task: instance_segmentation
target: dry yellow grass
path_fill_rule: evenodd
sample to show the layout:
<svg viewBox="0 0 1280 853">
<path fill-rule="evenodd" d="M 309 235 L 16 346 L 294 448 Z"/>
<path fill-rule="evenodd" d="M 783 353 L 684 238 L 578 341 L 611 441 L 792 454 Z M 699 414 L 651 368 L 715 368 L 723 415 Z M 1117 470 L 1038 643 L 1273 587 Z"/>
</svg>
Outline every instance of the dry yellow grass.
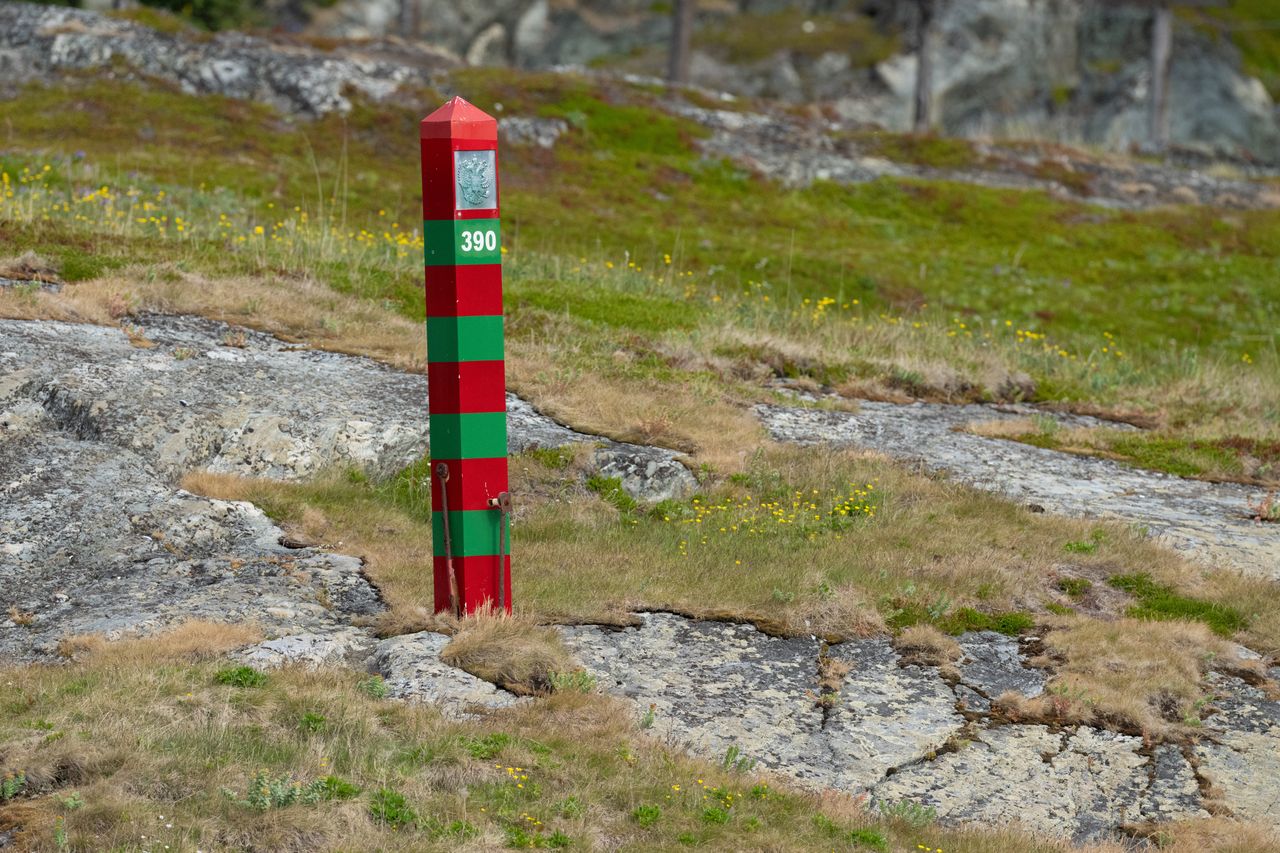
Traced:
<svg viewBox="0 0 1280 853">
<path fill-rule="evenodd" d="M 441 653 L 441 660 L 485 680 L 522 695 L 549 692 L 552 686 L 552 676 L 568 674 L 578 668 L 565 646 L 558 631 L 553 628 L 542 626 L 526 615 L 483 611 L 457 620 L 451 640 Z"/>
<path fill-rule="evenodd" d="M 930 666 L 948 667 L 963 656 L 961 650 L 955 639 L 941 632 L 934 626 L 922 623 L 908 627 L 899 633 L 894 639 L 894 644 L 905 663 Z"/>
<path fill-rule="evenodd" d="M 219 658 L 229 651 L 249 645 L 262 639 L 262 632 L 256 626 L 240 623 L 223 623 L 200 620 L 190 620 L 154 636 L 130 639 L 126 641 L 110 642 L 101 634 L 84 634 L 65 637 L 58 644 L 59 655 L 72 660 L 91 660 L 97 666 L 133 666 L 142 668 L 174 660 L 202 661 Z"/>
<path fill-rule="evenodd" d="M 245 326 L 332 351 L 368 356 L 404 370 L 419 372 L 425 370 L 425 338 L 421 326 L 369 300 L 343 295 L 314 280 L 303 277 L 265 275 L 257 277 L 206 277 L 166 265 L 160 267 L 132 268 L 97 280 L 66 285 L 60 293 L 23 293 L 0 290 L 0 317 L 15 319 L 47 319 L 115 326 L 130 314 L 146 311 L 197 315 Z"/>
<path fill-rule="evenodd" d="M 1076 617 L 1057 617 L 1048 621 L 1052 627 L 1043 637 L 1049 664 L 1056 671 L 1043 698 L 1010 702 L 1006 696 L 1003 704 L 1022 716 L 1052 719 L 1062 722 L 1100 721 L 1114 727 L 1160 738 L 1183 738 L 1199 726 L 1204 695 L 1202 679 L 1211 666 L 1262 677 L 1265 669 L 1259 662 L 1238 660 L 1232 646 L 1200 623 L 1181 621 L 1154 622 L 1125 619 L 1106 621 Z"/>
</svg>

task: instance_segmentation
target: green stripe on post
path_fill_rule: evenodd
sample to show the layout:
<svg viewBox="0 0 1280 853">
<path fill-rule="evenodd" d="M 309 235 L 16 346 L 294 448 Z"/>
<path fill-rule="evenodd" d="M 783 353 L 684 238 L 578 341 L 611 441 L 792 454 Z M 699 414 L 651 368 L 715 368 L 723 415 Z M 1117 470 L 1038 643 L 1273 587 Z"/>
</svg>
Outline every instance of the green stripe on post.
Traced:
<svg viewBox="0 0 1280 853">
<path fill-rule="evenodd" d="M 504 458 L 508 455 L 507 440 L 507 420 L 506 411 L 489 413 L 430 414 L 429 423 L 431 456 L 435 459 L 483 459 Z"/>
<path fill-rule="evenodd" d="M 501 246 L 500 225 L 498 219 L 470 219 L 466 220 L 425 220 L 423 227 L 425 266 L 497 264 L 501 262 Z"/>
<path fill-rule="evenodd" d="M 498 361 L 504 358 L 503 315 L 486 316 L 428 317 L 426 322 L 428 362 L 440 362 Z"/>
<path fill-rule="evenodd" d="M 495 510 L 449 511 L 451 551 L 454 557 L 486 556 L 499 554 L 499 528 L 503 515 Z M 445 551 L 442 512 L 432 512 L 433 538 L 433 552 L 435 556 L 446 556 Z M 503 535 L 503 549 L 509 552 L 510 521 L 508 517 L 506 530 Z"/>
</svg>

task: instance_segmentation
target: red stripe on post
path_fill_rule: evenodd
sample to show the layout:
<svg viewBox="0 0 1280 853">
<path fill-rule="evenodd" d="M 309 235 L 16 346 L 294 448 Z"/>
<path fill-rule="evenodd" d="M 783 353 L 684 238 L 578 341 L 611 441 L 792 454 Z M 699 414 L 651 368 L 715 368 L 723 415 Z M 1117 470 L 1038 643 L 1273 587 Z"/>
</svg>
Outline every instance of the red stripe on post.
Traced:
<svg viewBox="0 0 1280 853">
<path fill-rule="evenodd" d="M 428 316 L 438 317 L 451 316 L 492 316 L 503 314 L 502 273 L 500 264 L 468 265 L 431 267 L 426 269 L 426 312 Z"/>
<path fill-rule="evenodd" d="M 490 510 L 489 500 L 508 489 L 508 471 L 506 458 L 478 458 L 474 459 L 432 459 L 432 469 L 442 461 L 449 465 L 450 475 L 447 489 L 449 510 L 455 511 Z M 432 477 L 431 505 L 434 511 L 443 511 L 438 478 Z"/>
<path fill-rule="evenodd" d="M 432 413 L 437 414 L 456 414 L 498 412 L 506 410 L 504 361 L 470 361 L 466 362 L 433 362 L 428 365 L 428 390 Z"/>
<path fill-rule="evenodd" d="M 499 556 L 479 556 L 453 557 L 453 563 L 458 582 L 459 596 L 464 605 L 464 613 L 473 613 L 487 605 L 496 607 L 499 569 Z M 448 611 L 449 607 L 449 588 L 448 573 L 444 557 L 435 557 L 433 565 L 434 573 L 434 604 L 436 612 Z M 503 598 L 509 613 L 511 608 L 512 594 L 510 568 L 510 554 L 502 558 L 502 574 L 505 591 Z"/>
</svg>

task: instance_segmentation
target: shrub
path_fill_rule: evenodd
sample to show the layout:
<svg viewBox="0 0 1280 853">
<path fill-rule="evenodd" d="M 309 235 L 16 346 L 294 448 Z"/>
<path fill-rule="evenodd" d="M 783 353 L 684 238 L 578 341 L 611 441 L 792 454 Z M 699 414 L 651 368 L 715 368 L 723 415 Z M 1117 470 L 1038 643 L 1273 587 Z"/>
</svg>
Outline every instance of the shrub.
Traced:
<svg viewBox="0 0 1280 853">
<path fill-rule="evenodd" d="M 390 788 L 381 788 L 373 796 L 370 803 L 369 811 L 370 815 L 376 822 L 396 829 L 417 822 L 418 816 L 416 812 L 408 803 L 404 795 Z"/>
<path fill-rule="evenodd" d="M 222 685 L 249 688 L 263 687 L 267 682 L 267 675 L 249 666 L 239 666 L 220 670 L 215 676 L 215 682 Z"/>
<path fill-rule="evenodd" d="M 632 813 L 633 818 L 641 828 L 649 828 L 656 824 L 661 817 L 661 810 L 657 805 L 641 805 L 634 809 Z"/>
</svg>

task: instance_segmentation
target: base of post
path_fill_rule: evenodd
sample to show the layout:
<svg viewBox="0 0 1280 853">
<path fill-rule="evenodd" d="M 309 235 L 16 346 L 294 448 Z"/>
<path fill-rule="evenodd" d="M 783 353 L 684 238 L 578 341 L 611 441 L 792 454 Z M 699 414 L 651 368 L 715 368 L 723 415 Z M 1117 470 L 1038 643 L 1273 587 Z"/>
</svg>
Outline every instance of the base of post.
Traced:
<svg viewBox="0 0 1280 853">
<path fill-rule="evenodd" d="M 460 601 L 464 615 L 491 607 L 496 608 L 498 600 L 498 555 L 453 557 L 453 565 L 457 578 Z M 437 613 L 450 611 L 448 570 L 445 557 L 437 556 L 434 560 L 434 609 Z M 512 597 L 510 570 L 510 554 L 502 558 L 502 581 L 505 586 L 505 593 L 502 597 L 505 603 L 505 611 L 510 614 Z"/>
</svg>

